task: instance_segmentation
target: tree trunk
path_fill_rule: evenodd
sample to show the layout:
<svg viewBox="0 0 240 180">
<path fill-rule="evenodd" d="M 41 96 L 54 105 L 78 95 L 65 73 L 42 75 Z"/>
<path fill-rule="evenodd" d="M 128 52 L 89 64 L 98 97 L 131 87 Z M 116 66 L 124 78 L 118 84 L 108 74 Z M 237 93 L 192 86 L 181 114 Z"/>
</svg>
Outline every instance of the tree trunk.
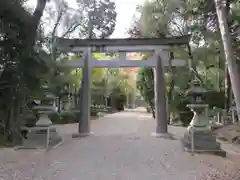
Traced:
<svg viewBox="0 0 240 180">
<path fill-rule="evenodd" d="M 168 73 L 170 74 L 171 78 L 171 80 L 169 84 L 169 90 L 167 94 L 168 106 L 168 112 L 167 110 L 168 116 L 168 123 L 170 123 L 170 114 L 171 112 L 169 107 L 171 107 L 170 103 L 172 102 L 173 97 L 172 93 L 173 95 L 173 91 L 175 86 L 175 75 L 172 65 L 172 60 L 174 59 L 174 55 L 173 52 L 170 52 L 169 65 Z"/>
<path fill-rule="evenodd" d="M 16 100 L 14 102 L 14 106 L 13 110 L 14 108 L 13 115 L 14 115 L 12 120 L 13 120 L 12 135 L 12 143 L 15 145 L 19 145 L 21 142 L 21 132 L 20 128 L 22 123 L 21 108 L 22 101 L 21 96 L 20 98 L 16 98 Z"/>
<path fill-rule="evenodd" d="M 199 79 L 201 82 L 202 84 L 203 82 L 203 81 L 201 77 L 198 73 L 195 65 L 193 61 L 193 56 L 190 44 L 188 42 L 187 46 L 188 54 L 189 57 L 188 64 L 191 74 L 193 73 L 195 77 Z"/>
<path fill-rule="evenodd" d="M 58 100 L 58 107 L 57 110 L 58 108 L 58 113 L 61 113 L 61 97 L 59 95 Z"/>
<path fill-rule="evenodd" d="M 11 139 L 12 135 L 11 137 L 12 122 L 12 116 L 13 118 L 12 114 L 14 105 L 14 101 L 13 99 L 7 103 L 6 111 L 5 124 L 5 136 L 7 141 L 10 142 L 11 142 L 12 138 Z"/>
<path fill-rule="evenodd" d="M 232 88 L 236 104 L 238 119 L 240 119 L 240 83 L 239 78 L 240 80 L 240 74 L 239 72 L 236 58 L 234 56 L 231 37 L 229 31 L 228 22 L 227 24 L 226 7 L 226 2 L 222 0 L 215 0 L 216 10 L 218 18 L 219 26 L 223 43 L 226 61 L 228 68 L 229 73 L 232 86 Z"/>
<path fill-rule="evenodd" d="M 153 119 L 154 118 L 155 120 L 155 107 L 153 101 L 155 100 L 149 100 L 148 98 L 148 103 L 151 109 Z"/>
<path fill-rule="evenodd" d="M 228 112 L 230 107 L 231 107 L 232 101 L 232 91 L 230 77 L 227 65 L 226 63 L 225 68 L 225 108 Z"/>
<path fill-rule="evenodd" d="M 227 111 L 227 113 L 232 105 L 232 103 L 233 97 L 232 88 L 229 72 L 228 67 L 226 62 L 225 65 L 225 99 L 226 97 L 225 102 L 225 108 Z M 226 17 L 230 17 L 229 16 L 230 8 L 230 1 L 232 0 L 226 0 Z M 227 18 L 227 22 L 229 26 L 228 18 Z"/>
<path fill-rule="evenodd" d="M 174 76 L 175 75 L 172 67 L 172 60 L 174 59 L 174 55 L 173 52 L 170 52 L 169 67 L 169 69 L 168 72 L 169 70 L 168 74 L 169 73 L 171 77 L 171 80 L 169 84 L 168 99 L 169 103 L 172 99 L 172 95 L 174 88 L 175 83 L 173 82 L 175 82 L 174 79 L 175 81 Z"/>
</svg>

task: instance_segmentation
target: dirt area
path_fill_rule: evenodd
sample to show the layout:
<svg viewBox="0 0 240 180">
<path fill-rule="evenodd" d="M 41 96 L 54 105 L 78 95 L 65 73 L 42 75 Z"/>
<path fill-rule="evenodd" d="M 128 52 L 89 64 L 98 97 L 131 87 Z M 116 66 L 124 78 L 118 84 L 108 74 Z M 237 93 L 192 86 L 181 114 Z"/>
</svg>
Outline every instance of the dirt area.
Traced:
<svg viewBox="0 0 240 180">
<path fill-rule="evenodd" d="M 240 125 L 226 125 L 228 126 L 224 126 L 216 130 L 215 130 L 217 138 L 221 141 L 221 144 L 222 148 L 227 149 L 228 151 L 227 159 L 235 163 L 239 168 L 240 166 Z"/>
<path fill-rule="evenodd" d="M 239 144 L 240 146 L 240 125 L 229 125 L 225 126 L 216 130 L 215 131 L 218 138 L 219 139 L 223 141 L 225 141 L 229 143 Z"/>
</svg>

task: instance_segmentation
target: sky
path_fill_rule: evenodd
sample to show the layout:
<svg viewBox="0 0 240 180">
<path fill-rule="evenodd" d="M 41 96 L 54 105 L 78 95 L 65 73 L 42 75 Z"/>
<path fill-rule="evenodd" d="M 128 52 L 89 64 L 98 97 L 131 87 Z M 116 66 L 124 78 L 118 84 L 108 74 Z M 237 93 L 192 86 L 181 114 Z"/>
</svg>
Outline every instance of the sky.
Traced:
<svg viewBox="0 0 240 180">
<path fill-rule="evenodd" d="M 126 35 L 127 30 L 131 27 L 131 23 L 136 9 L 137 5 L 142 4 L 146 1 L 144 0 L 114 0 L 116 4 L 117 17 L 117 21 L 115 31 L 111 37 L 114 38 L 122 38 L 127 37 L 127 33 Z M 36 2 L 36 0 L 29 0 L 28 2 L 28 6 L 33 7 L 35 6 Z M 75 1 L 76 0 L 68 0 L 71 5 L 71 1 L 72 1 L 74 5 Z"/>
<path fill-rule="evenodd" d="M 137 5 L 142 4 L 143 4 L 145 0 L 116 0 L 116 10 L 118 14 L 117 18 L 117 22 L 116 29 L 113 35 L 113 37 L 118 38 L 125 37 L 126 32 L 131 26 L 132 19 L 136 10 Z"/>
</svg>

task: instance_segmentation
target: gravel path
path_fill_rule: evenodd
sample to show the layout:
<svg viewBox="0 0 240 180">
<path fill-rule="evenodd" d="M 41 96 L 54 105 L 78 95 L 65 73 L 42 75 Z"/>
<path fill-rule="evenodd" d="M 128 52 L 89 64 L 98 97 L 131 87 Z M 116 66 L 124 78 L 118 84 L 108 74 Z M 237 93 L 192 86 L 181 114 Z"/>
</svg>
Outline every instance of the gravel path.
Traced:
<svg viewBox="0 0 240 180">
<path fill-rule="evenodd" d="M 150 118 L 147 114 L 140 112 L 134 111 L 132 112 L 125 112 L 109 115 L 98 120 L 92 121 L 92 129 L 95 135 L 90 137 L 78 139 L 71 139 L 67 137 L 77 129 L 77 125 L 75 124 L 57 127 L 61 133 L 65 135 L 65 142 L 60 146 L 48 152 L 42 151 L 17 151 L 17 152 L 6 150 L 5 155 L 3 151 L 0 151 L 0 163 L 5 166 L 0 168 L 0 180 L 24 180 L 28 179 L 35 180 L 80 180 L 82 179 L 91 180 L 183 180 L 240 180 L 240 164 L 216 156 L 206 155 L 197 155 L 192 156 L 188 153 L 182 151 L 179 139 L 182 133 L 182 128 L 169 127 L 169 131 L 178 137 L 176 140 L 169 140 L 152 137 L 150 135 L 155 129 L 155 121 Z M 12 161 L 7 157 L 12 156 Z"/>
</svg>

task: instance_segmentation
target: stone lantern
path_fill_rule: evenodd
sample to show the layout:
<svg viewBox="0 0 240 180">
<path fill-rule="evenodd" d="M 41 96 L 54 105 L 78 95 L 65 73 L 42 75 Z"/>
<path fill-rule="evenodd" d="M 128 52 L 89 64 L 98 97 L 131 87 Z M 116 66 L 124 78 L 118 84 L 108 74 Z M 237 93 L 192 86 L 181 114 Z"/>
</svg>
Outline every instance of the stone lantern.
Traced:
<svg viewBox="0 0 240 180">
<path fill-rule="evenodd" d="M 182 139 L 182 143 L 184 148 L 186 151 L 195 152 L 209 152 L 223 156 L 226 156 L 226 152 L 220 149 L 220 143 L 216 142 L 216 138 L 212 132 L 211 128 L 209 124 L 209 120 L 207 115 L 208 113 L 208 105 L 206 102 L 206 89 L 205 89 L 201 87 L 201 83 L 197 80 L 193 80 L 191 83 L 191 87 L 186 91 L 186 97 L 187 95 L 190 99 L 191 104 L 188 104 L 187 107 L 190 108 L 194 115 Z"/>
<path fill-rule="evenodd" d="M 28 131 L 27 138 L 23 140 L 23 146 L 22 148 L 32 149 L 39 148 L 44 148 L 48 149 L 50 147 L 55 145 L 61 141 L 62 139 L 57 132 L 56 128 L 51 126 L 53 124 L 52 123 L 49 117 L 50 114 L 56 112 L 56 108 L 54 105 L 48 104 L 40 104 L 36 106 L 33 109 L 37 111 L 40 116 L 34 127 L 33 127 L 26 129 Z M 50 94 L 46 94 L 44 98 L 46 101 L 53 100 L 54 97 Z"/>
</svg>

